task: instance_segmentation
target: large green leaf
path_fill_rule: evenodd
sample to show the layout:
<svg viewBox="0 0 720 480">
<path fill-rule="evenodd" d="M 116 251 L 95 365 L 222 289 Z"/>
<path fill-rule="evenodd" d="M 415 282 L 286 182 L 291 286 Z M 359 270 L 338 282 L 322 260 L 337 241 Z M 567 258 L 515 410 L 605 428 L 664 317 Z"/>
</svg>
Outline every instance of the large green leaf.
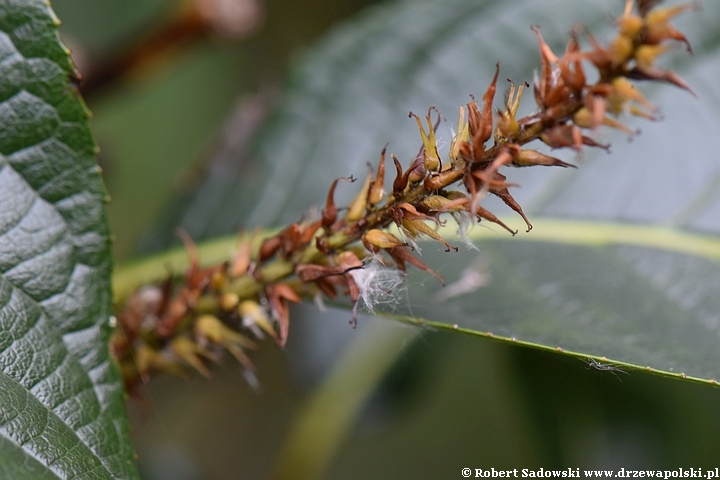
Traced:
<svg viewBox="0 0 720 480">
<path fill-rule="evenodd" d="M 137 478 L 123 402 L 123 390 L 116 366 L 109 356 L 108 340 L 113 320 L 110 293 L 111 256 L 109 234 L 103 208 L 106 193 L 95 161 L 96 147 L 89 129 L 87 111 L 71 82 L 75 74 L 68 53 L 57 37 L 57 20 L 45 0 L 7 0 L 0 2 L 0 213 L 0 452 L 0 477 L 5 478 Z"/>
<path fill-rule="evenodd" d="M 720 276 L 720 241 L 712 237 L 683 234 L 660 227 L 633 227 L 628 225 L 542 220 L 537 222 L 535 233 L 516 241 L 502 241 L 489 232 L 476 232 L 471 237 L 479 240 L 482 253 L 469 265 L 466 256 L 428 252 L 424 261 L 443 266 L 439 269 L 457 280 L 443 289 L 438 283 L 416 280 L 408 286 L 408 303 L 404 313 L 454 325 L 435 325 L 440 328 L 473 330 L 481 335 L 582 356 L 607 357 L 626 369 L 658 370 L 677 377 L 708 380 L 714 384 L 720 377 L 720 351 L 717 347 L 718 312 L 720 308 L 716 291 Z M 596 363 L 586 359 L 598 368 L 605 368 L 606 360 Z M 415 319 L 404 319 L 412 323 L 424 323 Z"/>
<path fill-rule="evenodd" d="M 473 265 L 489 284 L 467 295 L 435 297 L 439 286 L 422 274 L 409 287 L 409 297 L 396 308 L 400 313 L 553 348 L 709 379 L 720 378 L 720 354 L 714 346 L 720 334 L 720 319 L 713 288 L 720 283 L 720 274 L 714 254 L 683 248 L 697 238 L 678 235 L 684 231 L 710 235 L 710 244 L 720 232 L 720 169 L 710 140 L 716 134 L 720 97 L 714 87 L 720 60 L 712 54 L 719 40 L 715 26 L 720 16 L 720 3 L 706 3 L 703 14 L 688 13 L 676 23 L 689 36 L 697 55 L 683 56 L 679 47 L 671 66 L 688 80 L 702 101 L 667 85 L 650 85 L 648 96 L 663 108 L 667 118 L 656 124 L 628 119 L 629 125 L 644 129 L 631 143 L 623 137 L 602 132 L 601 139 L 613 141 L 612 155 L 587 150 L 579 160 L 580 169 L 527 169 L 507 172 L 510 180 L 523 185 L 513 193 L 534 219 L 563 217 L 569 224 L 538 223 L 534 231 L 513 238 L 495 229 L 478 243 L 482 253 L 443 254 L 434 245 L 423 249 L 423 260 L 453 282 L 460 280 L 467 266 Z M 296 220 L 310 205 L 322 202 L 324 192 L 334 177 L 364 174 L 366 161 L 374 162 L 384 144 L 406 161 L 416 152 L 420 141 L 407 110 L 422 111 L 433 103 L 451 119 L 470 93 L 481 93 L 490 80 L 496 60 L 501 62 L 502 75 L 521 81 L 530 80 L 538 62 L 537 44 L 529 25 L 540 25 L 546 41 L 560 52 L 572 25 L 581 21 L 599 37 L 611 35 L 618 4 L 570 0 L 508 2 L 455 0 L 448 2 L 399 3 L 373 9 L 357 21 L 338 30 L 307 55 L 294 72 L 282 108 L 259 141 L 254 160 L 231 166 L 227 160 L 213 164 L 203 185 L 175 221 L 199 239 L 230 232 L 240 226 L 273 225 Z M 500 214 L 507 207 L 491 199 L 484 206 Z M 640 232 L 616 223 L 663 227 Z M 355 191 L 348 187 L 337 195 L 347 201 Z M 562 237 L 569 230 L 585 232 L 579 237 Z M 523 225 L 519 218 L 510 220 L 518 229 Z M 602 244 L 609 234 L 613 242 Z"/>
</svg>

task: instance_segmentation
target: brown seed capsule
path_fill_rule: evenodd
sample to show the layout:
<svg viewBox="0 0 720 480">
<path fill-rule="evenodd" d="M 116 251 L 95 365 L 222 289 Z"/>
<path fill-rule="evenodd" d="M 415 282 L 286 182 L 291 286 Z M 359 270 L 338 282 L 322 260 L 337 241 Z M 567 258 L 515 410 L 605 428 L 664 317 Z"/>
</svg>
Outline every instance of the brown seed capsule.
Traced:
<svg viewBox="0 0 720 480">
<path fill-rule="evenodd" d="M 345 218 L 348 222 L 355 222 L 362 218 L 365 212 L 368 200 L 368 196 L 372 178 L 372 170 L 370 169 L 366 177 L 366 179 L 360 191 L 348 208 Z"/>
<path fill-rule="evenodd" d="M 483 219 L 487 220 L 498 225 L 502 227 L 514 236 L 519 232 L 511 229 L 496 216 L 487 210 L 482 207 L 478 206 L 476 210 L 476 214 L 478 218 L 478 220 Z"/>
<path fill-rule="evenodd" d="M 322 223 L 322 219 L 309 224 L 303 225 L 301 233 L 298 244 L 300 248 L 304 248 L 306 246 L 310 243 L 317 232 L 320 228 Z"/>
<path fill-rule="evenodd" d="M 417 183 L 425 178 L 426 172 L 423 161 L 423 149 L 421 149 L 405 173 L 403 177 L 407 177 L 407 182 L 411 184 Z"/>
<path fill-rule="evenodd" d="M 633 38 L 620 34 L 615 39 L 609 46 L 609 53 L 613 65 L 622 65 L 632 57 L 634 49 Z"/>
<path fill-rule="evenodd" d="M 524 213 L 521 207 L 508 191 L 507 187 L 490 187 L 489 192 L 500 198 L 503 202 L 521 216 L 525 222 L 527 226 L 526 232 L 529 232 L 533 227 Z M 496 173 L 494 178 L 504 181 L 506 177 L 502 174 Z"/>
<path fill-rule="evenodd" d="M 248 357 L 243 351 L 243 348 L 257 349 L 257 345 L 239 333 L 231 329 L 216 317 L 212 315 L 203 315 L 197 319 L 195 326 L 195 333 L 200 341 L 208 341 L 214 344 L 221 345 L 228 351 L 247 369 L 254 370 L 254 365 Z"/>
<path fill-rule="evenodd" d="M 513 160 L 512 164 L 519 167 L 538 166 L 536 165 L 549 166 L 556 166 L 578 168 L 573 165 L 562 161 L 554 157 L 543 154 L 534 150 L 522 150 Z"/>
<path fill-rule="evenodd" d="M 445 207 L 453 201 L 441 195 L 430 195 L 422 201 L 422 204 L 425 209 L 428 209 L 423 211 L 448 211 Z"/>
<path fill-rule="evenodd" d="M 581 130 L 573 125 L 558 125 L 546 131 L 541 134 L 540 139 L 552 148 L 570 147 L 577 151 L 581 150 L 584 140 Z"/>
<path fill-rule="evenodd" d="M 423 144 L 423 150 L 422 148 L 424 170 L 432 172 L 439 170 L 441 165 L 437 149 L 435 130 L 432 124 L 431 114 L 432 108 L 427 111 L 429 112 L 426 117 L 428 125 L 429 131 L 426 133 L 419 117 L 412 112 L 408 115 L 415 118 L 420 132 Z"/>
<path fill-rule="evenodd" d="M 237 332 L 231 329 L 215 316 L 208 313 L 197 318 L 194 328 L 196 335 L 206 338 L 213 343 L 224 344 L 232 343 L 245 348 L 257 348 L 256 344 Z"/>
<path fill-rule="evenodd" d="M 234 310 L 237 306 L 239 302 L 239 296 L 234 293 L 223 293 L 218 300 L 218 304 L 221 310 L 228 312 Z"/>
<path fill-rule="evenodd" d="M 452 250 L 459 251 L 458 247 L 455 247 L 446 242 L 439 234 L 422 220 L 404 220 L 402 223 L 403 227 L 408 230 L 413 237 L 419 234 L 423 234 L 428 236 L 443 244 L 446 248 L 446 253 Z"/>
<path fill-rule="evenodd" d="M 407 245 L 407 243 L 401 241 L 396 237 L 390 233 L 377 229 L 371 229 L 363 235 L 362 240 L 364 244 L 368 244 L 381 249 L 387 249 Z"/>
<path fill-rule="evenodd" d="M 332 226 L 337 219 L 338 211 L 334 203 L 334 194 L 338 181 L 354 182 L 356 180 L 352 177 L 346 178 L 342 177 L 334 180 L 329 190 L 326 201 L 326 205 L 322 212 L 322 226 L 325 231 L 330 232 Z"/>
<path fill-rule="evenodd" d="M 661 9 L 656 9 L 649 12 L 646 17 L 646 29 L 643 36 L 643 42 L 649 44 L 656 44 L 668 39 L 684 42 L 689 53 L 692 53 L 692 49 L 686 37 L 672 26 L 669 22 L 673 17 L 685 10 L 698 7 L 698 2 L 694 2 Z"/>
<path fill-rule="evenodd" d="M 209 275 L 209 280 L 208 284 L 209 288 L 213 289 L 217 291 L 221 290 L 227 283 L 227 263 L 225 263 L 208 270 Z"/>
<path fill-rule="evenodd" d="M 264 262 L 273 256 L 277 252 L 281 245 L 281 240 L 278 236 L 274 236 L 263 241 L 260 248 L 259 253 L 259 258 L 260 262 Z"/>
<path fill-rule="evenodd" d="M 577 111 L 573 117 L 573 123 L 578 126 L 584 128 L 594 128 L 598 126 L 597 120 L 591 111 L 587 107 L 583 107 Z M 630 136 L 634 136 L 635 132 L 616 120 L 605 116 L 600 119 L 599 125 L 600 124 L 618 129 L 624 132 Z"/>
<path fill-rule="evenodd" d="M 315 283 L 318 287 L 328 298 L 333 299 L 337 298 L 337 291 L 335 287 L 335 283 L 332 281 L 337 277 L 327 277 L 317 280 Z"/>
<path fill-rule="evenodd" d="M 637 102 L 651 112 L 655 112 L 655 107 L 647 99 L 631 82 L 624 77 L 618 77 L 611 82 L 613 88 L 607 98 L 608 102 L 608 108 L 611 113 L 618 116 L 623 110 L 626 102 L 631 101 Z"/>
<path fill-rule="evenodd" d="M 396 168 L 396 177 L 393 184 L 393 192 L 396 196 L 400 194 L 406 189 L 408 183 L 408 179 L 406 175 L 403 174 L 403 170 L 401 164 L 396 156 L 391 154 L 394 164 Z"/>
<path fill-rule="evenodd" d="M 645 24 L 644 20 L 641 16 L 633 14 L 632 12 L 634 1 L 632 0 L 626 0 L 625 8 L 622 16 L 617 21 L 620 30 L 620 34 L 630 38 L 636 37 L 641 31 Z"/>
<path fill-rule="evenodd" d="M 345 268 L 338 266 L 323 265 L 311 264 L 300 264 L 295 269 L 295 273 L 302 282 L 313 282 L 325 277 L 336 275 L 341 275 L 345 273 Z"/>
<path fill-rule="evenodd" d="M 513 138 L 519 133 L 520 127 L 519 123 L 516 118 L 516 114 L 518 109 L 522 93 L 526 85 L 522 84 L 516 89 L 510 78 L 509 80 L 511 84 L 506 103 L 506 107 L 504 111 L 498 110 L 499 119 L 495 131 L 495 138 L 498 143 L 502 140 L 506 141 Z"/>
<path fill-rule="evenodd" d="M 375 205 L 381 202 L 385 195 L 384 185 L 385 165 L 385 157 L 387 145 L 386 144 L 381 153 L 381 158 L 378 167 L 378 171 L 376 177 L 371 186 L 368 197 L 368 202 L 370 206 Z"/>
<path fill-rule="evenodd" d="M 213 375 L 200 357 L 209 358 L 209 354 L 200 348 L 197 344 L 187 337 L 182 336 L 174 338 L 170 344 L 171 349 L 174 354 L 191 366 L 202 375 L 209 380 Z"/>
<path fill-rule="evenodd" d="M 279 329 L 278 344 L 282 347 L 286 345 L 289 329 L 289 308 L 287 301 L 298 303 L 301 301 L 299 297 L 289 285 L 280 283 L 268 285 L 265 290 L 268 298 L 273 316 L 278 323 Z"/>
<path fill-rule="evenodd" d="M 424 184 L 425 189 L 429 191 L 434 191 L 439 190 L 461 179 L 464 173 L 462 169 L 456 168 L 458 169 L 447 170 L 437 174 L 427 176 L 425 179 Z"/>
<path fill-rule="evenodd" d="M 215 267 L 207 270 L 202 270 L 199 265 L 199 259 L 196 246 L 192 239 L 187 232 L 182 229 L 177 229 L 176 233 L 182 240 L 187 251 L 189 266 L 185 275 L 185 282 L 187 289 L 194 291 L 198 291 L 206 287 L 211 278 L 212 272 L 219 267 Z"/>
<path fill-rule="evenodd" d="M 319 236 L 317 237 L 316 238 L 316 247 L 320 252 L 324 254 L 328 254 L 330 251 L 330 247 L 327 241 L 324 237 L 320 236 Z"/>
<path fill-rule="evenodd" d="M 671 83 L 687 91 L 697 98 L 697 93 L 691 88 L 687 82 L 674 72 L 669 70 L 665 70 L 655 66 L 643 68 L 637 67 L 632 70 L 628 75 L 629 78 L 637 79 L 665 81 L 666 82 Z"/>
<path fill-rule="evenodd" d="M 251 264 L 251 249 L 254 238 L 257 232 L 252 234 L 249 238 L 246 237 L 240 244 L 237 250 L 233 255 L 228 272 L 231 277 L 235 278 L 246 274 Z"/>
<path fill-rule="evenodd" d="M 281 241 L 279 252 L 282 256 L 286 258 L 295 252 L 300 245 L 301 231 L 301 227 L 297 223 L 293 223 L 281 232 L 278 236 Z"/>
<path fill-rule="evenodd" d="M 539 27 L 533 25 L 532 30 L 536 34 L 540 50 L 541 58 L 541 71 L 533 86 L 536 103 L 543 109 L 555 104 L 558 100 L 550 98 L 553 90 L 557 90 L 557 83 L 554 79 L 554 70 L 553 66 L 557 64 L 559 59 L 552 51 L 541 35 Z"/>
<path fill-rule="evenodd" d="M 499 64 L 496 64 L 496 72 L 488 88 L 483 96 L 483 110 L 480 114 L 475 100 L 468 105 L 469 115 L 469 131 L 472 138 L 473 147 L 476 157 L 485 150 L 484 143 L 491 138 L 493 132 L 492 105 L 494 98 L 499 71 Z"/>
<path fill-rule="evenodd" d="M 391 215 L 396 225 L 401 226 L 401 222 L 407 220 L 431 220 L 439 225 L 440 223 L 438 219 L 432 216 L 420 212 L 410 203 L 405 202 L 398 205 L 391 210 Z"/>
<path fill-rule="evenodd" d="M 654 67 L 655 60 L 661 55 L 669 50 L 669 47 L 664 45 L 640 45 L 635 51 L 634 57 L 638 67 L 641 71 L 650 70 Z"/>
<path fill-rule="evenodd" d="M 582 64 L 582 58 L 580 51 L 579 43 L 575 34 L 573 33 L 570 38 L 567 45 L 565 54 L 558 64 L 561 74 L 562 79 L 567 86 L 576 94 L 580 94 L 586 86 L 586 78 Z M 575 68 L 570 68 L 571 62 Z"/>
<path fill-rule="evenodd" d="M 449 156 L 452 164 L 454 167 L 462 158 L 462 153 L 463 145 L 467 145 L 470 136 L 468 123 L 465 118 L 465 108 L 460 105 L 459 112 L 459 116 L 457 126 L 458 132 L 451 140 Z M 461 165 L 457 166 L 461 168 Z"/>
<path fill-rule="evenodd" d="M 186 317 L 190 311 L 191 307 L 196 303 L 197 299 L 200 295 L 198 291 L 193 291 L 183 288 L 176 297 L 169 302 L 166 310 L 157 324 L 155 330 L 157 335 L 161 338 L 168 338 L 175 333 L 179 325 Z"/>
<path fill-rule="evenodd" d="M 357 255 L 350 251 L 344 251 L 339 254 L 337 258 L 337 262 L 340 267 L 344 268 L 346 272 L 352 270 L 364 267 L 364 263 L 358 259 Z"/>
<path fill-rule="evenodd" d="M 245 324 L 251 323 L 256 325 L 272 338 L 277 340 L 277 334 L 273 327 L 262 306 L 253 300 L 245 300 L 238 305 L 237 310 L 238 314 L 243 320 Z"/>
</svg>

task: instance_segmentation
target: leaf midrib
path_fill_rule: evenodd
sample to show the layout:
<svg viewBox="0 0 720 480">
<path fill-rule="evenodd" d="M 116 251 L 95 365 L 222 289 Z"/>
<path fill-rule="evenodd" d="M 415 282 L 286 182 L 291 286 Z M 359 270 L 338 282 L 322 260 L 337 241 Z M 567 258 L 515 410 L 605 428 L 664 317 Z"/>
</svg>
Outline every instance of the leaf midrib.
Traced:
<svg viewBox="0 0 720 480">
<path fill-rule="evenodd" d="M 714 260 L 720 260 L 720 238 L 710 235 L 683 231 L 664 226 L 632 225 L 614 222 L 586 221 L 546 218 L 532 218 L 534 229 L 527 233 L 522 231 L 513 237 L 495 226 L 486 227 L 482 224 L 476 226 L 467 234 L 472 241 L 494 240 L 505 241 L 551 242 L 589 246 L 630 245 L 698 256 Z M 182 272 L 188 265 L 186 252 L 181 246 L 156 255 L 134 260 L 117 266 L 113 273 L 113 298 L 116 303 L 120 302 L 141 285 L 158 281 L 167 276 L 168 272 Z M 197 245 L 201 263 L 206 266 L 226 261 L 238 243 L 238 235 L 230 235 L 202 242 Z M 457 241 L 455 224 L 448 224 L 440 228 L 440 233 L 451 242 Z M 517 217 L 501 219 L 511 225 L 517 222 Z M 276 229 L 267 229 L 264 234 L 271 235 Z"/>
</svg>

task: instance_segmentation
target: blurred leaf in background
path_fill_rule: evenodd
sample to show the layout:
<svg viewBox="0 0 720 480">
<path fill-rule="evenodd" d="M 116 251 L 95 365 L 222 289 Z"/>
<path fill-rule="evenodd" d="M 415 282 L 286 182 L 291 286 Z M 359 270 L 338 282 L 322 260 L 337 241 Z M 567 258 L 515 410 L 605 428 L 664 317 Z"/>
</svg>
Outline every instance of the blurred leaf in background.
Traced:
<svg viewBox="0 0 720 480">
<path fill-rule="evenodd" d="M 180 225 L 198 240 L 235 232 L 239 227 L 276 226 L 299 218 L 337 176 L 360 175 L 385 144 L 405 162 L 415 154 L 420 139 L 405 113 L 436 105 L 450 120 L 470 93 L 478 94 L 491 78 L 495 61 L 514 82 L 530 81 L 538 62 L 537 45 L 529 26 L 538 24 L 551 47 L 560 52 L 572 24 L 580 21 L 599 37 L 607 37 L 621 2 L 549 1 L 454 1 L 392 2 L 368 9 L 332 31 L 292 65 L 279 101 L 267 84 L 278 86 L 289 55 L 335 20 L 362 6 L 361 2 L 318 2 L 264 3 L 263 26 L 244 41 L 228 41 L 207 35 L 108 90 L 90 97 L 113 200 L 110 212 L 121 258 L 129 254 L 140 237 L 139 252 L 158 251 L 173 243 L 173 227 Z M 332 478 L 458 477 L 462 467 L 629 468 L 716 466 L 719 424 L 717 390 L 639 374 L 593 369 L 592 364 L 446 333 L 418 332 L 381 319 L 366 320 L 377 338 L 398 335 L 384 347 L 397 353 L 373 378 L 385 380 L 357 390 L 357 410 L 337 417 L 336 444 L 305 442 L 305 472 Z M 645 241 L 629 235 L 610 246 L 515 241 L 497 233 L 497 239 L 480 241 L 481 257 L 470 251 L 450 259 L 424 251 L 449 281 L 460 280 L 464 268 L 472 264 L 491 281 L 486 288 L 439 303 L 432 280 L 418 274 L 400 308 L 405 313 L 609 357 L 668 370 L 690 366 L 689 374 L 717 378 L 717 257 L 689 255 L 679 244 L 661 250 L 630 245 Z M 514 194 L 532 217 L 589 221 L 602 230 L 606 222 L 670 229 L 716 237 L 720 214 L 719 165 L 711 141 L 720 122 L 716 88 L 719 5 L 705 1 L 703 14 L 686 14 L 677 25 L 690 36 L 696 56 L 674 55 L 671 65 L 695 88 L 701 101 L 665 85 L 646 89 L 652 101 L 662 106 L 667 118 L 659 124 L 642 123 L 643 134 L 632 140 L 602 132 L 602 139 L 613 143 L 612 155 L 586 151 L 577 170 L 511 171 L 508 179 L 523 185 Z M 230 370 L 210 386 L 163 379 L 150 386 L 156 415 L 135 431 L 141 464 L 152 478 L 181 478 L 169 467 L 180 458 L 192 465 L 183 471 L 206 478 L 267 477 L 278 452 L 283 452 L 278 475 L 300 467 L 287 433 L 300 431 L 302 420 L 318 423 L 329 419 L 308 417 L 317 398 L 351 389 L 355 378 L 337 371 L 327 378 L 347 378 L 307 396 L 351 345 L 361 343 L 343 319 L 305 307 L 296 313 L 287 353 L 264 350 L 257 359 L 263 393 L 255 394 Z M 120 16 L 109 1 L 103 17 L 126 26 L 73 32 L 67 21 L 68 33 L 91 46 L 97 34 L 98 55 L 110 55 L 139 26 L 179 14 L 175 4 L 128 3 Z M 83 4 L 66 0 L 55 5 L 63 19 Z M 370 348 L 355 361 L 373 366 Z M 347 202 L 352 190 L 338 193 L 338 203 Z M 499 212 L 505 207 L 488 201 L 487 207 Z"/>
<path fill-rule="evenodd" d="M 292 2 L 276 0 L 119 1 L 59 0 L 52 4 L 62 21 L 62 35 L 71 47 L 87 82 L 93 80 L 94 72 L 113 62 L 127 64 L 125 70 L 115 72 L 114 79 L 84 94 L 94 116 L 94 132 L 101 146 L 101 162 L 113 200 L 108 209 L 112 228 L 116 235 L 115 254 L 120 259 L 127 258 L 142 232 L 153 224 L 164 205 L 190 185 L 208 156 L 221 142 L 222 123 L 237 109 L 241 128 L 252 131 L 270 107 L 288 61 L 331 23 L 352 13 L 371 1 L 367 0 Z M 198 20 L 196 10 L 213 3 L 221 10 L 225 4 L 240 4 L 236 9 L 246 13 L 237 17 L 252 26 L 231 35 L 212 19 Z M 244 133 L 233 131 L 233 137 Z"/>
</svg>

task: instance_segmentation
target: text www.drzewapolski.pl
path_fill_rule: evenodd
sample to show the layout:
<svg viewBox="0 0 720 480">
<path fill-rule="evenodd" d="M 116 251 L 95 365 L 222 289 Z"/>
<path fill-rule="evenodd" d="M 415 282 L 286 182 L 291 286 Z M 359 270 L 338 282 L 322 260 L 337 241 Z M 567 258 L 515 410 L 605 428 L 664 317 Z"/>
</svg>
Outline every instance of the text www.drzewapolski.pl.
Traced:
<svg viewBox="0 0 720 480">
<path fill-rule="evenodd" d="M 672 470 L 629 470 L 622 468 L 618 470 L 582 470 L 578 468 L 568 468 L 563 470 L 527 469 L 498 470 L 494 468 L 487 469 L 475 468 L 463 468 L 461 473 L 464 478 L 589 478 L 650 478 L 666 480 L 674 478 L 685 478 L 720 479 L 720 469 L 717 467 L 713 469 L 691 468 L 680 468 Z"/>
</svg>

